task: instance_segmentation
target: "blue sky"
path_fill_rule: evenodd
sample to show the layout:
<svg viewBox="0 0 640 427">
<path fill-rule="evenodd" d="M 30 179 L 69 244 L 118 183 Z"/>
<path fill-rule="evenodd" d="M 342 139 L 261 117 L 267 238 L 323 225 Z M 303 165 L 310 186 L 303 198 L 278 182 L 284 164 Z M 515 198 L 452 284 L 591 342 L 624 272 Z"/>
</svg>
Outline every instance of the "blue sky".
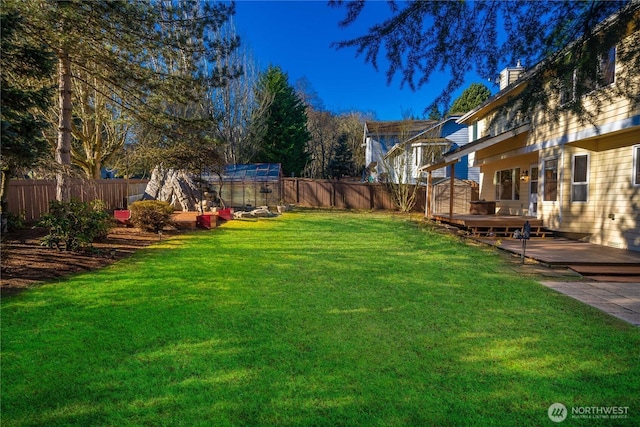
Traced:
<svg viewBox="0 0 640 427">
<path fill-rule="evenodd" d="M 335 112 L 355 110 L 375 112 L 379 120 L 402 120 L 404 111 L 408 111 L 414 115 L 421 116 L 424 110 L 440 92 L 446 81 L 446 76 L 436 76 L 426 85 L 414 92 L 408 87 L 400 88 L 400 80 L 398 76 L 387 86 L 385 62 L 379 59 L 380 68 L 377 72 L 370 63 L 364 63 L 364 56 L 356 57 L 356 49 L 345 49 L 337 50 L 330 46 L 332 42 L 348 39 L 362 34 L 371 26 L 385 19 L 390 12 L 385 1 L 369 1 L 358 21 L 345 29 L 338 26 L 345 14 L 345 8 L 330 8 L 325 1 L 311 1 L 237 0 L 236 5 L 235 26 L 244 46 L 248 47 L 259 67 L 263 69 L 270 65 L 280 66 L 289 78 L 289 83 L 293 86 L 298 79 L 305 77 L 322 100 L 326 109 Z M 477 77 L 471 79 L 453 95 L 453 100 L 472 82 L 483 82 L 495 93 L 495 87 Z"/>
</svg>

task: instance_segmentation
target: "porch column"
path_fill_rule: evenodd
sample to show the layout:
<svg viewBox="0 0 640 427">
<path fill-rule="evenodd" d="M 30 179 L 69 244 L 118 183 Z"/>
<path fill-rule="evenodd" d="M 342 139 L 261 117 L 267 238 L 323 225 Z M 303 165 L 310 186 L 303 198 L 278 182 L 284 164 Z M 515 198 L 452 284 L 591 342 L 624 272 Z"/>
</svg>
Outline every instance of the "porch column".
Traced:
<svg viewBox="0 0 640 427">
<path fill-rule="evenodd" d="M 451 166 L 450 188 L 450 205 L 449 218 L 451 222 L 453 218 L 454 202 L 454 190 L 455 168 L 455 163 L 452 163 Z"/>
</svg>

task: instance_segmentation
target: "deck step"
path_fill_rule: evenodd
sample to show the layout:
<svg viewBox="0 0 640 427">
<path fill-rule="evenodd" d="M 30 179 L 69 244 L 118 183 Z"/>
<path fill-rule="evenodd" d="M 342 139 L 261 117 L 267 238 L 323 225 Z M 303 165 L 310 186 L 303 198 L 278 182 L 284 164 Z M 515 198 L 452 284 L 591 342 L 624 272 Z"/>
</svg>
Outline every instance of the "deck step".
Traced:
<svg viewBox="0 0 640 427">
<path fill-rule="evenodd" d="M 484 226 L 478 226 L 475 225 L 467 227 L 468 233 L 475 237 L 513 237 L 516 230 L 521 231 L 523 226 L 500 226 L 496 225 Z M 542 238 L 549 237 L 553 237 L 553 232 L 541 226 L 532 226 L 530 237 L 537 237 Z"/>
<path fill-rule="evenodd" d="M 584 276 L 636 276 L 640 277 L 640 265 L 570 265 L 569 268 Z"/>
</svg>

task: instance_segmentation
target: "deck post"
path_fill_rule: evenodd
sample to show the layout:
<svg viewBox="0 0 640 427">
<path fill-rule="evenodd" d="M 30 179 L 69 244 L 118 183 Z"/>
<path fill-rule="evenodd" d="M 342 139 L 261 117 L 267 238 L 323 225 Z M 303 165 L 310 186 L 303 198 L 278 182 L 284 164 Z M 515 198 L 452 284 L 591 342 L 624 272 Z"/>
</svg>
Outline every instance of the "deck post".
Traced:
<svg viewBox="0 0 640 427">
<path fill-rule="evenodd" d="M 455 168 L 455 163 L 452 163 L 451 166 L 450 188 L 450 205 L 449 216 L 451 222 L 453 218 L 454 202 L 454 190 Z"/>
<path fill-rule="evenodd" d="M 432 214 L 431 210 L 432 210 L 431 204 L 432 188 L 432 172 L 428 171 L 427 175 L 426 202 L 426 212 L 425 212 L 427 219 L 430 219 Z"/>
</svg>

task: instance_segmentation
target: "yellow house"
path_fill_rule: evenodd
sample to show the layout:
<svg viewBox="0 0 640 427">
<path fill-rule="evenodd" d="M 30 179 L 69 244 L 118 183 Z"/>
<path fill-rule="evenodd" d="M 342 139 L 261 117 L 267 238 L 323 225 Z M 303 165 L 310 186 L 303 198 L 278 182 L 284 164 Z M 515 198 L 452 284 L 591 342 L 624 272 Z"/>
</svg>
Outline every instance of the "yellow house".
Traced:
<svg viewBox="0 0 640 427">
<path fill-rule="evenodd" d="M 618 248 L 640 251 L 640 65 L 636 55 L 630 63 L 625 63 L 619 53 L 640 44 L 639 28 L 632 28 L 601 58 L 601 69 L 592 93 L 583 98 L 585 112 L 580 115 L 564 109 L 559 114 L 554 107 L 572 101 L 571 84 L 561 91 L 549 81 L 545 86 L 550 92 L 551 104 L 538 108 L 527 118 L 520 117 L 517 108 L 498 109 L 522 91 L 535 69 L 525 73 L 522 67 L 509 68 L 501 73 L 501 90 L 489 100 L 463 116 L 457 122 L 469 125 L 470 143 L 457 151 L 446 155 L 436 164 L 423 166 L 422 170 L 427 171 L 457 162 L 465 155 L 470 155 L 472 166 L 480 167 L 480 200 L 495 201 L 497 215 L 528 216 L 542 220 L 545 227 L 560 235 L 586 239 L 590 242 Z M 598 106 L 593 100 L 597 95 L 606 102 Z M 625 96 L 621 95 L 618 86 L 623 80 Z"/>
</svg>

